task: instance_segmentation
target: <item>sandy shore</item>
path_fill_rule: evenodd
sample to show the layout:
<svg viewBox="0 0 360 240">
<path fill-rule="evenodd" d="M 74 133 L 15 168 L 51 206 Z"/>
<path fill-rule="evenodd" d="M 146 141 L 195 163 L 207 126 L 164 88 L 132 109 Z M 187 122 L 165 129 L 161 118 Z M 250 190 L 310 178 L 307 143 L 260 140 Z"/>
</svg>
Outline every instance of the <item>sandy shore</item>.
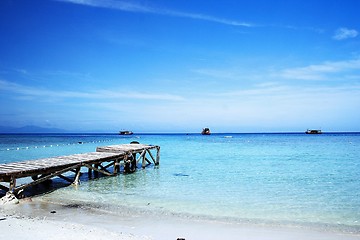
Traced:
<svg viewBox="0 0 360 240">
<path fill-rule="evenodd" d="M 187 220 L 171 216 L 154 217 L 138 215 L 139 214 L 130 215 L 126 213 L 122 216 L 114 215 L 102 212 L 95 209 L 89 209 L 79 206 L 64 206 L 52 204 L 37 200 L 22 200 L 20 204 L 7 206 L 0 206 L 0 231 L 2 239 L 50 239 L 56 240 L 65 239 L 80 239 L 95 240 L 104 239 L 111 240 L 115 239 L 130 240 L 143 240 L 147 239 L 158 240 L 175 240 L 179 238 L 183 238 L 187 240 L 215 240 L 222 239 L 273 240 L 298 239 L 317 240 L 321 239 L 332 240 L 347 240 L 360 239 L 360 236 L 326 232 L 320 232 L 307 229 L 271 227 L 221 223 L 212 221 Z"/>
</svg>

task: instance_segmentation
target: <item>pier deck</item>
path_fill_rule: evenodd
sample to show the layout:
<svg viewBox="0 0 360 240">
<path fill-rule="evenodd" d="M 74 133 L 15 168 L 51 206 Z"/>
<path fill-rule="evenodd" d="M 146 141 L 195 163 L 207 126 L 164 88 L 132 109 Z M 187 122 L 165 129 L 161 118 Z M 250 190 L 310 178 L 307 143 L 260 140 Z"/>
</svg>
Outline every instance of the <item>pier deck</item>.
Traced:
<svg viewBox="0 0 360 240">
<path fill-rule="evenodd" d="M 124 144 L 101 147 L 97 147 L 96 152 L 77 154 L 33 160 L 3 164 L 0 164 L 0 189 L 5 191 L 17 197 L 22 197 L 18 194 L 26 188 L 40 183 L 55 177 L 59 177 L 76 185 L 78 184 L 82 166 L 88 168 L 89 175 L 93 170 L 95 174 L 101 173 L 108 176 L 115 175 L 122 171 L 127 172 L 135 171 L 140 160 L 143 168 L 152 163 L 158 166 L 160 155 L 160 146 L 140 144 Z M 16 186 L 16 179 L 29 177 L 33 180 L 29 183 Z M 73 179 L 62 174 L 74 171 L 75 175 Z M 156 150 L 156 158 L 150 150 Z M 2 183 L 8 183 L 9 187 L 7 187 Z M 112 166 L 112 172 L 109 170 Z"/>
</svg>

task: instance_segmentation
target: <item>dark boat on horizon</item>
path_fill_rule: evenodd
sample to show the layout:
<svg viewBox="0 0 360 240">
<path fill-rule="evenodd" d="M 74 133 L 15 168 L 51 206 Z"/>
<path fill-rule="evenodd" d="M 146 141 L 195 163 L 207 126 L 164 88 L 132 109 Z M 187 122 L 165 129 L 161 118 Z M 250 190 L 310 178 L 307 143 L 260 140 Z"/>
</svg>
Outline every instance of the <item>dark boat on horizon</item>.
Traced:
<svg viewBox="0 0 360 240">
<path fill-rule="evenodd" d="M 200 133 L 203 135 L 210 135 L 211 133 L 209 128 L 203 128 L 202 132 Z"/>
<path fill-rule="evenodd" d="M 322 134 L 322 131 L 318 129 L 307 129 L 305 133 L 308 134 Z"/>
<path fill-rule="evenodd" d="M 120 130 L 119 135 L 131 135 L 134 133 L 131 131 L 121 131 Z"/>
</svg>

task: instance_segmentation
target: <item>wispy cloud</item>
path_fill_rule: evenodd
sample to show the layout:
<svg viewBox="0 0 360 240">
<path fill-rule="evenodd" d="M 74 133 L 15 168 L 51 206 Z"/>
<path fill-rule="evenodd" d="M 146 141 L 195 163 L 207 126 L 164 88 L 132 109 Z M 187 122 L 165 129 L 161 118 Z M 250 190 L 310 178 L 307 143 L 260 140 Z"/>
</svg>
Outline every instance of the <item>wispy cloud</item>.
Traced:
<svg viewBox="0 0 360 240">
<path fill-rule="evenodd" d="M 104 0 L 56 0 L 58 1 L 67 2 L 75 4 L 85 5 L 93 7 L 97 7 L 113 9 L 124 11 L 133 12 L 152 13 L 156 13 L 155 9 L 145 6 L 124 1 Z"/>
<path fill-rule="evenodd" d="M 232 70 L 226 69 L 203 68 L 199 69 L 195 69 L 191 71 L 197 74 L 212 78 L 223 79 L 238 79 L 239 77 L 239 72 L 237 72 L 231 69 Z"/>
<path fill-rule="evenodd" d="M 164 93 L 152 93 L 132 91 L 120 91 L 115 89 L 111 90 L 99 90 L 90 92 L 76 91 L 63 91 L 27 86 L 3 80 L 0 80 L 0 92 L 4 91 L 17 94 L 17 96 L 29 98 L 36 98 L 43 99 L 47 101 L 54 99 L 102 99 L 109 100 L 130 99 L 151 100 L 174 101 L 182 101 L 183 99 L 181 96 Z M 15 97 L 16 95 L 12 96 Z"/>
<path fill-rule="evenodd" d="M 300 99 L 316 97 L 323 96 L 328 96 L 329 99 L 332 96 L 342 95 L 343 96 L 348 95 L 352 95 L 348 93 L 360 93 L 360 84 L 354 84 L 350 86 L 332 86 L 334 87 L 324 86 L 313 87 L 297 86 L 285 85 L 277 84 L 273 83 L 268 86 L 259 87 L 258 85 L 251 87 L 252 88 L 231 91 L 214 94 L 214 96 L 232 98 L 239 98 L 248 100 L 251 99 L 261 99 L 261 100 L 273 98 L 274 99 Z"/>
<path fill-rule="evenodd" d="M 332 62 L 330 61 L 319 64 L 296 68 L 291 68 L 282 70 L 279 74 L 275 74 L 283 78 L 289 79 L 310 80 L 324 80 L 330 78 L 329 74 L 338 74 L 347 72 L 352 71 L 360 71 L 360 59 L 353 60 L 339 61 Z"/>
<path fill-rule="evenodd" d="M 340 28 L 336 30 L 334 35 L 333 38 L 333 39 L 338 40 L 344 40 L 350 38 L 354 38 L 358 36 L 359 32 L 357 30 L 353 29 L 344 28 Z"/>
<path fill-rule="evenodd" d="M 155 14 L 160 15 L 165 15 L 175 17 L 180 17 L 212 22 L 228 25 L 246 27 L 253 27 L 254 25 L 250 23 L 233 20 L 207 15 L 197 13 L 193 13 L 177 11 L 164 8 L 157 8 L 145 5 L 137 4 L 132 2 L 132 3 L 125 1 L 103 0 L 58 0 L 56 1 L 66 2 L 94 7 L 106 8 L 111 9 L 130 12 L 145 13 Z"/>
</svg>

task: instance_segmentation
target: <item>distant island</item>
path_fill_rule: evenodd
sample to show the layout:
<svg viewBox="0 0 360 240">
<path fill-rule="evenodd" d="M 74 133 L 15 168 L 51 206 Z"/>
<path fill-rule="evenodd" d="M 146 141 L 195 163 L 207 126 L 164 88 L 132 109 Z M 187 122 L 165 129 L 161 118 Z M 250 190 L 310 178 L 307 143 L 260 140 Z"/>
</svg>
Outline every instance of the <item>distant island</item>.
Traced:
<svg viewBox="0 0 360 240">
<path fill-rule="evenodd" d="M 12 127 L 0 126 L 0 133 L 23 133 L 65 133 L 69 132 L 63 129 L 55 128 L 47 128 L 31 125 L 27 125 L 29 126 L 19 127 L 18 128 Z"/>
</svg>

